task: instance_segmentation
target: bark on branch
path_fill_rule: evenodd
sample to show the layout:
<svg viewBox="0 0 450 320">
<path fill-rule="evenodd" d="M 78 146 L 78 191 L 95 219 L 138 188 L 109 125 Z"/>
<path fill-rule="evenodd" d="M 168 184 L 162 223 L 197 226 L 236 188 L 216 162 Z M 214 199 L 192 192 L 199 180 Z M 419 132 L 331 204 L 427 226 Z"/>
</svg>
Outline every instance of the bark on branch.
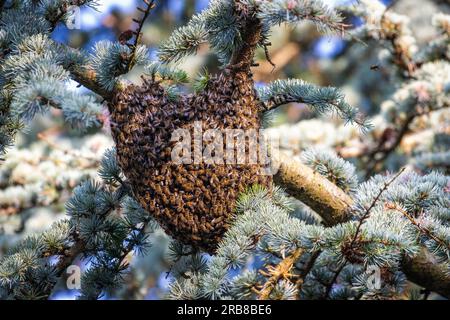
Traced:
<svg viewBox="0 0 450 320">
<path fill-rule="evenodd" d="M 100 86 L 96 79 L 97 76 L 95 71 L 82 66 L 80 67 L 72 68 L 69 71 L 73 80 L 77 82 L 93 92 L 99 95 L 105 99 L 105 100 L 109 100 L 112 96 L 112 92 L 106 90 Z"/>
<path fill-rule="evenodd" d="M 331 226 L 345 221 L 347 217 L 347 212 L 353 201 L 347 194 L 330 181 L 304 164 L 299 160 L 292 159 L 282 153 L 273 153 L 272 158 L 275 163 L 275 167 L 279 167 L 277 174 L 274 177 L 274 181 L 285 189 L 287 193 L 303 202 L 319 214 L 323 219 L 327 226 Z"/>
<path fill-rule="evenodd" d="M 402 269 L 409 280 L 425 288 L 438 293 L 446 298 L 450 299 L 450 277 L 448 272 L 442 264 L 438 264 L 434 258 L 427 249 L 423 248 L 419 254 L 411 259 L 405 258 L 402 263 Z"/>
</svg>

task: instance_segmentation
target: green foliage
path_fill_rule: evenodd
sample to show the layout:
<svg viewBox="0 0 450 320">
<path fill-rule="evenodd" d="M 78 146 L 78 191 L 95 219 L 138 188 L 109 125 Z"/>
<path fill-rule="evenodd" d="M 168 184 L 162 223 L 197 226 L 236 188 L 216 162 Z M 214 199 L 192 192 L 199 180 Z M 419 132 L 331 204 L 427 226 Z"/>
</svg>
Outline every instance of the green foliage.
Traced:
<svg viewBox="0 0 450 320">
<path fill-rule="evenodd" d="M 29 237 L 20 243 L 0 260 L 0 286 L 1 298 L 22 299 L 47 299 L 52 292 L 59 278 L 68 266 L 72 264 L 79 255 L 92 265 L 83 273 L 81 281 L 80 299 L 97 299 L 119 286 L 122 282 L 124 273 L 128 272 L 127 256 L 132 252 L 139 254 L 144 254 L 150 245 L 148 235 L 158 227 L 150 217 L 129 194 L 129 188 L 122 179 L 122 175 L 116 164 L 114 150 L 108 150 L 103 158 L 101 169 L 99 173 L 104 180 L 104 184 L 88 180 L 78 186 L 65 206 L 69 219 L 55 223 L 49 230 L 39 235 Z"/>
<path fill-rule="evenodd" d="M 260 6 L 259 16 L 263 22 L 265 24 L 270 27 L 284 23 L 297 23 L 304 20 L 313 22 L 321 32 L 343 32 L 344 30 L 343 17 L 323 1 L 307 0 L 276 0 L 274 1 L 263 1 Z"/>
<path fill-rule="evenodd" d="M 185 71 L 180 69 L 164 65 L 157 62 L 152 62 L 145 66 L 145 72 L 153 77 L 158 77 L 164 80 L 170 80 L 175 83 L 180 84 L 188 82 L 189 80 L 188 76 Z"/>
<path fill-rule="evenodd" d="M 432 23 L 441 33 L 424 48 L 418 48 L 405 18 L 390 12 L 381 3 L 362 0 L 364 5 L 349 10 L 366 21 L 351 34 L 364 40 L 381 42 L 385 48 L 377 58 L 387 78 L 391 77 L 389 97 L 381 106 L 381 113 L 372 119 L 381 129 L 366 139 L 371 142 L 362 149 L 375 164 L 366 169 L 367 162 L 352 158 L 359 168 L 335 154 L 321 149 L 308 149 L 302 152 L 302 162 L 313 169 L 315 175 L 332 182 L 350 198 L 345 219 L 333 225 L 326 225 L 315 209 L 294 201 L 275 185 L 269 191 L 259 186 L 251 186 L 240 196 L 233 219 L 214 255 L 210 256 L 182 243 L 171 241 L 166 257 L 171 265 L 167 275 L 171 280 L 168 297 L 174 299 L 284 299 L 397 299 L 417 296 L 416 289 L 411 287 L 404 263 L 420 256 L 423 250 L 430 255 L 433 267 L 440 268 L 445 276 L 450 275 L 450 212 L 448 148 L 450 141 L 445 130 L 433 131 L 434 146 L 415 150 L 410 165 L 419 171 L 406 170 L 400 175 L 376 175 L 361 184 L 358 174 L 362 172 L 378 172 L 388 167 L 399 168 L 399 154 L 394 155 L 403 137 L 417 118 L 449 107 L 449 16 L 442 14 L 435 15 Z M 235 67 L 229 65 L 234 54 L 248 44 L 243 40 L 248 30 L 247 18 L 262 30 L 256 46 L 267 48 L 271 29 L 280 24 L 294 25 L 309 20 L 322 32 L 342 33 L 346 27 L 343 17 L 323 1 L 303 0 L 211 0 L 209 7 L 174 32 L 159 48 L 159 61 L 151 61 L 147 47 L 140 45 L 133 49 L 121 42 L 99 41 L 91 54 L 56 43 L 50 37 L 57 24 L 69 18 L 67 7 L 74 1 L 62 0 L 22 1 L 12 0 L 0 11 L 0 156 L 14 143 L 14 136 L 37 115 L 53 108 L 60 109 L 66 122 L 77 128 L 94 128 L 105 118 L 99 101 L 110 98 L 132 66 L 143 66 L 143 73 L 162 84 L 168 101 L 178 101 L 189 79 L 186 72 L 169 64 L 196 52 L 206 42 L 227 72 Z M 80 299 L 98 299 L 119 290 L 130 270 L 129 263 L 131 254 L 148 254 L 151 233 L 160 232 L 158 225 L 133 197 L 132 190 L 120 168 L 113 148 L 106 151 L 99 163 L 98 180 L 80 173 L 75 179 L 78 184 L 64 207 L 69 218 L 55 222 L 46 232 L 25 238 L 0 259 L 0 299 L 47 299 L 52 295 L 68 266 L 89 261 L 81 280 Z M 331 87 L 322 87 L 297 79 L 275 80 L 257 89 L 263 112 L 291 102 L 307 104 L 316 115 L 335 114 L 346 123 L 355 123 L 367 132 L 371 125 L 346 100 L 341 90 Z M 15 209 L 22 210 L 20 201 L 33 199 L 35 205 L 40 204 L 38 197 L 47 181 L 39 181 L 27 187 L 14 186 Z M 211 76 L 205 69 L 193 83 L 194 95 L 206 90 Z M 70 91 L 66 84 L 73 79 L 102 97 Z M 0 173 L 2 186 L 10 182 L 13 162 L 6 162 Z M 379 286 L 373 286 L 370 279 L 374 270 L 383 276 Z M 95 6 L 95 1 L 76 1 L 77 5 Z M 436 117 L 441 123 L 449 120 L 444 112 Z M 386 166 L 382 161 L 396 158 L 397 164 Z M 345 149 L 344 143 L 337 143 L 331 147 Z M 308 127 L 308 134 L 322 129 Z M 283 136 L 287 141 L 293 136 Z"/>
<path fill-rule="evenodd" d="M 234 50 L 244 45 L 242 39 L 243 28 L 241 19 L 235 15 L 235 6 L 231 0 L 212 0 L 207 8 L 199 14 L 194 16 L 188 24 L 174 31 L 170 38 L 160 46 L 159 55 L 160 60 L 164 62 L 178 61 L 184 57 L 195 53 L 201 44 L 208 42 L 213 52 L 217 55 L 220 62 L 224 65 L 228 63 Z M 242 0 L 238 2 L 246 10 L 260 19 L 263 31 L 262 39 L 260 45 L 266 45 L 268 34 L 273 26 L 283 23 L 296 23 L 306 20 L 310 20 L 318 26 L 319 30 L 324 32 L 333 31 L 343 32 L 342 17 L 321 1 L 303 0 L 286 0 L 268 1 Z"/>
<path fill-rule="evenodd" d="M 210 79 L 210 75 L 208 71 L 206 69 L 199 73 L 193 84 L 194 91 L 196 92 L 200 92 L 204 90 L 207 86 Z"/>
<path fill-rule="evenodd" d="M 33 119 L 36 114 L 44 112 L 51 106 L 62 110 L 64 117 L 73 127 L 82 128 L 87 128 L 99 125 L 97 117 L 101 109 L 95 98 L 86 95 L 81 96 L 67 88 L 66 84 L 70 77 L 67 66 L 74 62 L 73 57 L 62 51 L 60 47 L 48 38 L 56 23 L 65 18 L 64 11 L 69 1 L 54 1 L 12 1 L 7 10 L 2 10 L 0 17 L 0 55 L 1 65 L 0 69 L 1 105 L 1 116 L 5 125 L 1 130 L 1 140 L 0 151 L 4 153 L 6 148 L 11 144 L 17 131 L 21 129 L 20 122 L 28 122 Z M 93 1 L 83 1 L 79 4 L 93 4 Z"/>
<path fill-rule="evenodd" d="M 330 87 L 322 87 L 307 83 L 301 80 L 295 79 L 289 79 L 287 80 L 277 80 L 267 85 L 258 89 L 260 98 L 264 101 L 273 104 L 271 107 L 292 102 L 300 102 L 309 105 L 315 112 L 319 114 L 328 112 L 335 113 L 347 122 L 359 124 L 364 131 L 371 127 L 361 116 L 356 108 L 354 108 L 347 103 L 344 96 L 339 89 Z"/>
<path fill-rule="evenodd" d="M 347 192 L 354 192 L 358 185 L 355 167 L 349 163 L 331 152 L 315 149 L 308 149 L 302 154 L 303 162 L 317 172 L 338 186 L 338 187 Z"/>
</svg>

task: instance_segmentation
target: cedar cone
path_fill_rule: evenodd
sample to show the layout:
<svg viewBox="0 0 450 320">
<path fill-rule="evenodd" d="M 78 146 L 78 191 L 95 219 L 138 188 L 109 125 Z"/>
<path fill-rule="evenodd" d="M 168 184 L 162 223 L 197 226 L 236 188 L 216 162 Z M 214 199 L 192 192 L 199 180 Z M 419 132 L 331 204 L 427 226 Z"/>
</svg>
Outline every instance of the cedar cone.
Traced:
<svg viewBox="0 0 450 320">
<path fill-rule="evenodd" d="M 203 132 L 209 129 L 260 129 L 260 120 L 259 105 L 250 71 L 235 71 L 226 68 L 221 74 L 210 79 L 206 88 L 200 93 L 183 96 L 177 101 L 171 101 L 160 83 L 151 79 L 144 79 L 142 86 L 130 85 L 116 92 L 110 104 L 112 134 L 116 144 L 118 162 L 131 186 L 135 197 L 140 203 L 161 225 L 167 233 L 182 242 L 212 253 L 216 250 L 217 244 L 229 226 L 239 194 L 256 183 L 270 188 L 272 176 L 261 175 L 261 164 L 204 164 L 176 164 L 172 162 L 171 153 L 175 142 L 171 142 L 172 133 L 179 128 L 187 129 L 193 132 L 194 121 L 201 121 Z"/>
</svg>

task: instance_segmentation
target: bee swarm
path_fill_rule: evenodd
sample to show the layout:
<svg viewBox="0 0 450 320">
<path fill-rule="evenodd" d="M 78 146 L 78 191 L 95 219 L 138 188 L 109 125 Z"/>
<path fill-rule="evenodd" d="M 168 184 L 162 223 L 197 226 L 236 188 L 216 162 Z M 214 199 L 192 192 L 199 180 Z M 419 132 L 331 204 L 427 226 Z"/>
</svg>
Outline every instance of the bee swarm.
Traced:
<svg viewBox="0 0 450 320">
<path fill-rule="evenodd" d="M 167 233 L 184 243 L 209 252 L 214 252 L 218 242 L 229 226 L 239 194 L 256 183 L 270 188 L 272 176 L 261 175 L 261 164 L 207 164 L 203 161 L 199 164 L 176 164 L 172 162 L 171 154 L 174 143 L 170 140 L 174 131 L 181 128 L 193 131 L 194 122 L 201 121 L 203 131 L 210 129 L 226 129 L 259 130 L 260 126 L 259 104 L 250 72 L 227 69 L 210 80 L 206 88 L 199 93 L 180 97 L 178 101 L 171 101 L 165 90 L 157 81 L 146 78 L 141 86 L 131 85 L 117 92 L 110 104 L 112 134 L 116 143 L 118 161 L 133 190 L 135 197 L 148 212 L 157 219 Z"/>
</svg>

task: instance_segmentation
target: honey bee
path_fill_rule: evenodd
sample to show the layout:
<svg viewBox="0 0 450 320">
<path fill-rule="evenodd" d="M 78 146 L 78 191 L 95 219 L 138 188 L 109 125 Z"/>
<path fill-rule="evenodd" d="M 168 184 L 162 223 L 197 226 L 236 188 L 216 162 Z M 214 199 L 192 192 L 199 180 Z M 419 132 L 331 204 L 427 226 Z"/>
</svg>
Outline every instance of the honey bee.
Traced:
<svg viewBox="0 0 450 320">
<path fill-rule="evenodd" d="M 190 201 L 186 203 L 186 206 L 190 208 L 190 209 L 194 209 L 195 208 L 195 204 L 192 202 Z"/>
<path fill-rule="evenodd" d="M 212 200 L 212 198 L 210 192 L 206 192 L 203 194 L 206 199 L 211 202 Z"/>
<path fill-rule="evenodd" d="M 186 182 L 186 184 L 185 182 L 182 186 L 182 188 L 188 192 L 190 192 L 194 190 L 194 185 L 191 183 Z"/>
<path fill-rule="evenodd" d="M 215 218 L 214 218 L 211 223 L 213 224 L 217 224 L 223 221 L 223 216 Z"/>
<path fill-rule="evenodd" d="M 156 206 L 154 201 L 151 201 L 147 202 L 147 210 L 151 212 L 157 211 L 156 210 Z"/>
<path fill-rule="evenodd" d="M 162 195 L 163 194 L 161 186 L 157 184 L 155 184 L 153 190 L 154 188 L 155 192 L 159 195 Z"/>
</svg>

